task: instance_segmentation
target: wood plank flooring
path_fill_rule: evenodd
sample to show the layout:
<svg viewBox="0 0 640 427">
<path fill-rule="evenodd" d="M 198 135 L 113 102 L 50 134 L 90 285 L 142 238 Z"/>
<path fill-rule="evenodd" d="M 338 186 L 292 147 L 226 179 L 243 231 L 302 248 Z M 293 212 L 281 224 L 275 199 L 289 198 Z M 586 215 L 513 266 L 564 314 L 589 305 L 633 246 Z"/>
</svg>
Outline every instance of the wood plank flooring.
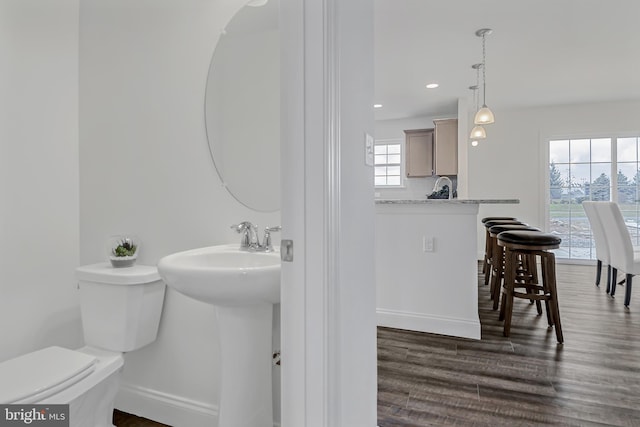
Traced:
<svg viewBox="0 0 640 427">
<path fill-rule="evenodd" d="M 640 301 L 640 291 L 632 296 L 630 309 L 623 308 L 624 289 L 619 290 L 616 298 L 608 297 L 603 288 L 594 286 L 595 266 L 557 265 L 560 308 L 565 344 L 557 344 L 554 331 L 547 328 L 546 315 L 537 316 L 534 305 L 522 300 L 516 300 L 510 338 L 502 337 L 502 323 L 497 320 L 498 314 L 492 310 L 488 287 L 482 286 L 483 279 L 479 276 L 479 310 L 483 339 L 479 341 L 384 328 L 378 328 L 378 423 L 380 427 L 403 426 L 520 426 L 554 425 L 569 426 L 640 426 Z"/>
<path fill-rule="evenodd" d="M 640 289 L 636 289 L 628 310 L 623 307 L 624 288 L 619 288 L 617 298 L 608 297 L 603 288 L 594 287 L 595 266 L 557 265 L 560 308 L 565 344 L 557 345 L 554 330 L 547 330 L 546 316 L 536 317 L 535 308 L 524 301 L 516 301 L 510 339 L 502 336 L 502 323 L 497 320 L 497 312 L 492 311 L 488 287 L 483 286 L 479 275 L 479 312 L 482 325 L 482 341 L 472 340 L 384 328 L 378 328 L 378 423 L 380 427 L 421 426 L 615 426 L 640 427 Z M 113 423 L 119 427 L 161 427 L 165 425 L 116 411 Z"/>
<path fill-rule="evenodd" d="M 113 423 L 116 427 L 171 427 L 164 424 L 159 423 L 145 418 L 140 417 L 117 410 L 114 410 Z"/>
</svg>

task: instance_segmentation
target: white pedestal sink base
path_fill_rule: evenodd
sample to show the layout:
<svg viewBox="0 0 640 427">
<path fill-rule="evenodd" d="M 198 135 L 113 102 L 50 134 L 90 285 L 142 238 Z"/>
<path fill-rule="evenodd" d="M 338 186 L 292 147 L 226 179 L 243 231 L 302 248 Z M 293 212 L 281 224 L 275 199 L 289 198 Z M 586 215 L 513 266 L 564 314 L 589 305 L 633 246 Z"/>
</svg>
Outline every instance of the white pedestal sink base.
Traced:
<svg viewBox="0 0 640 427">
<path fill-rule="evenodd" d="M 238 245 L 219 245 L 179 252 L 163 257 L 158 263 L 158 271 L 168 286 L 185 295 L 216 307 L 220 341 L 220 395 L 218 419 L 218 427 L 273 427 L 272 388 L 272 324 L 273 305 L 280 302 L 280 256 L 278 252 L 252 252 L 241 250 Z"/>
<path fill-rule="evenodd" d="M 238 427 L 242 426 L 261 427 L 273 427 L 272 386 L 272 325 L 273 305 L 266 303 L 234 306 L 215 306 L 219 326 L 221 359 L 221 378 L 218 427 Z"/>
</svg>

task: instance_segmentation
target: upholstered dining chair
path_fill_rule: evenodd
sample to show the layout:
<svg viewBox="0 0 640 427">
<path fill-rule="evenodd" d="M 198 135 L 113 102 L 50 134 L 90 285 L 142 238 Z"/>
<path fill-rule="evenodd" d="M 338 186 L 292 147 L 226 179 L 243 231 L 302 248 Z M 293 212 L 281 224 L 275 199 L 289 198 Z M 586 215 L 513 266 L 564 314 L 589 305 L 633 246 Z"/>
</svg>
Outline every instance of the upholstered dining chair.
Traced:
<svg viewBox="0 0 640 427">
<path fill-rule="evenodd" d="M 595 243 L 597 264 L 595 285 L 599 286 L 601 279 L 602 265 L 607 264 L 607 293 L 610 293 L 611 279 L 611 270 L 609 250 L 605 229 L 600 218 L 596 208 L 597 204 L 605 202 L 589 201 L 584 201 L 582 205 L 589 221 Z"/>
<path fill-rule="evenodd" d="M 628 308 L 630 301 L 632 286 L 632 277 L 640 273 L 640 252 L 634 251 L 630 235 L 619 207 L 616 203 L 610 202 L 600 202 L 595 205 L 599 217 L 604 228 L 609 248 L 610 264 L 612 268 L 610 296 L 615 296 L 617 270 L 621 270 L 626 274 L 625 295 L 624 305 Z"/>
</svg>

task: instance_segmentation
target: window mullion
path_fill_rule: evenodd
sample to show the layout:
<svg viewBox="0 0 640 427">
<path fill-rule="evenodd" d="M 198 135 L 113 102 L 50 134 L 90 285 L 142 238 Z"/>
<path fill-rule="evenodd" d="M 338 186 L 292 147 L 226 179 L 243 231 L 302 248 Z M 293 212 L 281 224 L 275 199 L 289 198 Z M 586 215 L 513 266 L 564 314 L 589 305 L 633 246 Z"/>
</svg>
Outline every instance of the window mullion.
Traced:
<svg viewBox="0 0 640 427">
<path fill-rule="evenodd" d="M 611 141 L 611 201 L 618 203 L 618 177 L 617 154 L 617 138 L 612 136 Z"/>
</svg>

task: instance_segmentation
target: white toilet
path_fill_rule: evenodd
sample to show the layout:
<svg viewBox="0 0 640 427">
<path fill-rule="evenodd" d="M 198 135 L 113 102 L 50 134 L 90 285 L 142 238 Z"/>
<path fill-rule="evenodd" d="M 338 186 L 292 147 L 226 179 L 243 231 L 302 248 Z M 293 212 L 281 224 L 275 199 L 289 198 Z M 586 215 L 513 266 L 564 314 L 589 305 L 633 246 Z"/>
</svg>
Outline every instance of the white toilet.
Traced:
<svg viewBox="0 0 640 427">
<path fill-rule="evenodd" d="M 156 339 L 164 298 L 165 288 L 155 266 L 136 265 L 125 268 L 113 268 L 108 262 L 80 267 L 75 271 L 79 285 L 82 322 L 86 347 L 77 350 L 55 347 L 49 347 L 0 363 L 0 404 L 69 404 L 70 427 L 112 427 L 114 401 L 124 360 L 122 353 L 138 349 L 152 342 Z"/>
</svg>

